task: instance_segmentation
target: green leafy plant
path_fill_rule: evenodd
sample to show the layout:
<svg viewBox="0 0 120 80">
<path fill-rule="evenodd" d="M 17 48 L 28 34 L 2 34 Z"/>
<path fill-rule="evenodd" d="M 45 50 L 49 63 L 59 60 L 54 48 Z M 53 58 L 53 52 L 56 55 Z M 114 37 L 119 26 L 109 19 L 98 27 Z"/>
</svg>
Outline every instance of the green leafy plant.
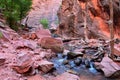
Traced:
<svg viewBox="0 0 120 80">
<path fill-rule="evenodd" d="M 46 30 L 47 29 L 49 24 L 48 20 L 44 18 L 40 20 L 40 22 L 43 26 Z"/>
<path fill-rule="evenodd" d="M 2 10 L 3 15 L 4 13 L 4 17 L 5 17 L 8 24 L 11 28 L 17 30 L 18 28 L 19 25 L 20 27 L 21 20 L 26 16 L 28 11 L 30 10 L 32 2 L 32 0 L 0 0 L 0 10 Z"/>
</svg>

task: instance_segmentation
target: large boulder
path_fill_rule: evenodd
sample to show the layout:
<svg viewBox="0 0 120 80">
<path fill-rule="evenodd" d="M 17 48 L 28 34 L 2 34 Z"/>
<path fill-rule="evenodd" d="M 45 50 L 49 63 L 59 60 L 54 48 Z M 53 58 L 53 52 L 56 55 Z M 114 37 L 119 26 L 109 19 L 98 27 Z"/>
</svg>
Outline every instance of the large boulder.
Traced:
<svg viewBox="0 0 120 80">
<path fill-rule="evenodd" d="M 63 48 L 64 49 L 62 40 L 49 37 L 45 37 L 41 38 L 38 42 L 38 44 L 40 44 L 42 48 L 50 49 L 54 52 L 59 53 L 63 52 Z"/>
<path fill-rule="evenodd" d="M 104 57 L 100 64 L 101 64 L 102 67 L 101 68 L 103 71 L 106 77 L 112 77 L 116 78 L 120 76 L 119 72 L 120 74 L 120 63 L 116 62 L 115 62 L 108 57 Z"/>
<path fill-rule="evenodd" d="M 36 31 L 36 34 L 39 39 L 45 37 L 51 37 L 51 34 L 49 30 L 47 29 L 40 29 Z"/>
<path fill-rule="evenodd" d="M 11 68 L 17 72 L 18 73 L 23 74 L 29 72 L 31 67 L 32 67 L 33 64 L 32 55 L 26 54 L 22 56 L 19 56 L 17 62 L 18 63 L 12 64 L 11 63 Z"/>
</svg>

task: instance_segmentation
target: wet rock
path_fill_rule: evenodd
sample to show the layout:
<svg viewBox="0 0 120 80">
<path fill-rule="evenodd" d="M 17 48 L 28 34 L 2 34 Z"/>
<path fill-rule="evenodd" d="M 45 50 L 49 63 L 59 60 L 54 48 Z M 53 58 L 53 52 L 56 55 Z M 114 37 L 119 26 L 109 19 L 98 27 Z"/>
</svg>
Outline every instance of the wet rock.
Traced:
<svg viewBox="0 0 120 80">
<path fill-rule="evenodd" d="M 102 66 L 100 66 L 100 63 L 96 62 L 94 64 L 95 69 L 100 72 L 103 71 L 101 70 Z"/>
<path fill-rule="evenodd" d="M 74 63 L 78 66 L 82 63 L 82 59 L 78 58 L 75 60 L 74 59 Z"/>
<path fill-rule="evenodd" d="M 37 43 L 41 45 L 41 47 L 46 49 L 50 49 L 54 52 L 58 53 L 62 53 L 64 49 L 63 45 L 62 40 L 58 39 L 55 39 L 50 37 L 44 37 Z"/>
<path fill-rule="evenodd" d="M 120 70 L 120 66 L 119 62 L 115 62 L 108 57 L 104 57 L 100 64 L 101 64 L 102 68 L 101 68 L 104 73 L 106 77 L 112 77 L 110 76 L 114 75 L 114 73 L 118 73 Z M 120 75 L 119 73 L 116 77 L 120 76 Z"/>
<path fill-rule="evenodd" d="M 67 70 L 67 72 L 72 74 L 77 75 L 78 73 L 76 71 L 72 70 Z"/>
<path fill-rule="evenodd" d="M 71 69 L 71 66 L 68 64 L 64 66 L 68 67 L 67 68 Z"/>
<path fill-rule="evenodd" d="M 71 51 L 65 49 L 64 48 L 63 55 L 67 56 L 66 55 Z"/>
<path fill-rule="evenodd" d="M 88 68 L 90 68 L 90 62 L 87 58 L 85 61 L 85 66 Z"/>
<path fill-rule="evenodd" d="M 63 63 L 65 65 L 69 63 L 69 61 L 68 60 L 64 60 Z"/>
<path fill-rule="evenodd" d="M 32 76 L 27 79 L 28 80 L 46 80 L 43 76 L 39 75 L 34 75 L 36 76 Z"/>
<path fill-rule="evenodd" d="M 39 69 L 40 70 L 45 73 L 49 72 L 52 68 L 53 70 L 54 64 L 53 63 L 45 60 L 42 60 L 38 63 Z"/>
<path fill-rule="evenodd" d="M 75 51 L 73 52 L 77 55 L 75 56 L 83 56 L 83 53 L 78 51 L 79 52 Z"/>
<path fill-rule="evenodd" d="M 57 54 L 58 59 L 59 58 L 63 58 L 63 55 L 61 54 Z"/>
<path fill-rule="evenodd" d="M 76 75 L 65 72 L 66 73 L 64 73 L 60 75 L 59 75 L 52 80 L 80 80 L 80 78 Z"/>
<path fill-rule="evenodd" d="M 69 61 L 69 64 L 71 67 L 72 68 L 76 66 L 74 62 L 75 61 L 70 60 L 72 61 Z"/>
<path fill-rule="evenodd" d="M 84 54 L 80 52 L 68 52 L 67 57 L 69 59 L 73 59 L 79 56 L 82 56 Z"/>
</svg>

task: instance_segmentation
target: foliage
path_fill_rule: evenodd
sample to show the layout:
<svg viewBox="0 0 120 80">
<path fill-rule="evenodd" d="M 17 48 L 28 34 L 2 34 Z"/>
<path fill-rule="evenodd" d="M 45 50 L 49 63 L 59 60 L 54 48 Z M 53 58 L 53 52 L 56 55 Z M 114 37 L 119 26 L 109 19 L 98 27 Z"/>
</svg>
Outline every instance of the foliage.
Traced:
<svg viewBox="0 0 120 80">
<path fill-rule="evenodd" d="M 0 38 L 4 37 L 3 36 L 2 32 L 0 32 Z"/>
<path fill-rule="evenodd" d="M 44 18 L 40 20 L 40 22 L 46 30 L 48 27 L 49 22 L 48 21 L 48 20 Z"/>
<path fill-rule="evenodd" d="M 30 10 L 32 2 L 32 0 L 0 0 L 0 9 L 4 10 L 1 12 L 3 13 L 5 18 L 6 18 L 7 22 L 11 28 L 15 29 L 19 28 L 17 27 L 18 25 L 17 26 L 18 22 L 21 22 L 21 19 L 26 16 L 27 12 Z"/>
</svg>

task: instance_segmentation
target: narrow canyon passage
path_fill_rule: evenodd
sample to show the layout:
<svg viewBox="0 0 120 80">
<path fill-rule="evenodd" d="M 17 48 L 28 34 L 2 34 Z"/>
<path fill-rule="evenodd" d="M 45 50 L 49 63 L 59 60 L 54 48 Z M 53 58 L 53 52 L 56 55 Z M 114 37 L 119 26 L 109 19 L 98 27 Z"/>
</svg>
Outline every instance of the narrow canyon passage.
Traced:
<svg viewBox="0 0 120 80">
<path fill-rule="evenodd" d="M 61 4 L 62 0 L 33 0 L 32 8 L 27 17 L 28 19 L 27 24 L 29 25 L 27 26 L 33 27 L 41 25 L 40 24 L 40 20 L 45 18 L 46 19 L 49 21 L 49 25 L 50 24 L 54 23 L 55 25 L 55 23 L 58 24 L 58 21 L 57 12 Z"/>
<path fill-rule="evenodd" d="M 114 5 L 114 18 L 115 24 L 114 28 L 116 29 L 113 49 L 114 49 L 114 55 L 111 59 L 110 52 L 111 54 L 110 45 L 110 32 L 108 23 L 110 18 L 109 12 L 109 0 L 16 0 L 0 0 L 0 80 L 120 80 L 120 39 L 119 30 L 120 14 L 119 16 L 120 10 L 120 0 L 112 0 Z M 20 19 L 20 12 L 23 8 L 24 17 Z M 87 34 L 88 40 L 86 40 L 85 30 Z M 24 9 L 29 8 L 29 11 Z M 18 30 L 15 29 L 18 28 Z M 15 5 L 10 5 L 13 4 Z M 22 25 L 21 23 L 22 20 Z"/>
</svg>

